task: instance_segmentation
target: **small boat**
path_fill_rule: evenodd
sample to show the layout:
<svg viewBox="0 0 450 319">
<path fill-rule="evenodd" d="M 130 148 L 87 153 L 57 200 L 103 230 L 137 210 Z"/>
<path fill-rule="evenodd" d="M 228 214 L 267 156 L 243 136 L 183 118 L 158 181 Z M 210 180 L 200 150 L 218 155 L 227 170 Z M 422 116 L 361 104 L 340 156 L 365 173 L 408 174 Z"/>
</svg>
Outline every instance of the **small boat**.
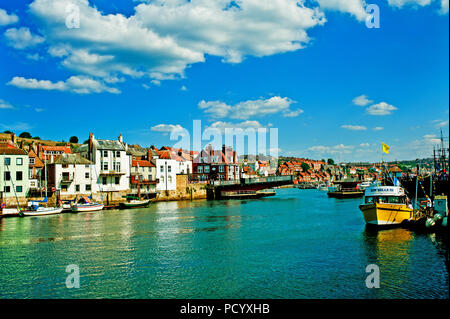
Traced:
<svg viewBox="0 0 450 319">
<path fill-rule="evenodd" d="M 60 208 L 56 207 L 41 207 L 43 206 L 36 207 L 34 206 L 32 210 L 28 210 L 22 211 L 23 216 L 34 216 L 51 215 L 58 214 L 62 212 L 63 208 L 61 206 Z"/>
<path fill-rule="evenodd" d="M 264 189 L 263 190 L 259 190 L 257 191 L 253 190 L 249 190 L 227 191 L 221 191 L 220 195 L 222 199 L 257 199 L 265 197 L 274 196 L 276 195 L 276 191 L 272 189 Z"/>
<path fill-rule="evenodd" d="M 359 206 L 365 220 L 366 224 L 378 226 L 391 226 L 400 225 L 405 220 L 413 219 L 414 211 L 412 205 L 408 203 L 408 200 L 404 190 L 401 186 L 373 186 L 366 188 L 364 196 L 364 203 Z"/>
<path fill-rule="evenodd" d="M 133 208 L 146 207 L 150 204 L 151 201 L 149 200 L 143 200 L 135 199 L 131 199 L 131 200 L 124 202 L 123 202 L 119 204 L 120 208 L 125 209 Z"/>
<path fill-rule="evenodd" d="M 335 186 L 330 186 L 327 193 L 328 197 L 336 198 L 341 199 L 354 198 L 358 198 L 363 197 L 364 193 L 364 191 L 359 188 L 359 183 L 356 181 L 342 181 L 338 182 L 335 182 Z"/>
<path fill-rule="evenodd" d="M 92 203 L 87 197 L 83 196 L 84 197 L 81 197 L 79 201 L 71 206 L 72 213 L 73 212 L 87 212 L 98 211 L 103 210 L 104 206 L 103 204 L 97 203 Z"/>
<path fill-rule="evenodd" d="M 371 186 L 371 182 L 367 181 L 363 182 L 362 182 L 359 187 L 360 187 L 361 190 L 365 190 L 367 188 Z"/>
</svg>

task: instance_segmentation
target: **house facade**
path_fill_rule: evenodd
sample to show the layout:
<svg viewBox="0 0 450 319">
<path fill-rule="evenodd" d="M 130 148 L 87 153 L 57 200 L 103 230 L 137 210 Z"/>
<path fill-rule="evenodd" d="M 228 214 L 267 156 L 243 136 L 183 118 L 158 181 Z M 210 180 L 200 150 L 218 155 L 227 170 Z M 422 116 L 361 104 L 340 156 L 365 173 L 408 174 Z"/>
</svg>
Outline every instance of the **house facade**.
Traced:
<svg viewBox="0 0 450 319">
<path fill-rule="evenodd" d="M 15 198 L 15 197 L 24 199 L 27 196 L 29 188 L 29 174 L 28 170 L 29 164 L 28 154 L 23 150 L 13 146 L 1 144 L 0 149 L 0 200 L 2 203 L 6 199 Z"/>
<path fill-rule="evenodd" d="M 208 145 L 194 158 L 193 165 L 193 180 L 198 181 L 212 181 L 216 180 L 221 181 L 240 180 L 240 172 L 238 160 L 236 153 L 231 147 L 227 147 L 223 145 L 221 150 L 214 150 L 212 146 Z"/>
<path fill-rule="evenodd" d="M 47 182 L 49 186 L 59 191 L 62 196 L 67 195 L 78 195 L 82 194 L 88 195 L 92 193 L 97 193 L 99 190 L 96 180 L 92 172 L 92 163 L 78 154 L 63 154 L 56 158 L 54 162 L 50 164 L 47 164 L 48 178 Z"/>
<path fill-rule="evenodd" d="M 131 156 L 127 152 L 127 146 L 123 141 L 122 135 L 119 136 L 118 140 L 104 140 L 96 139 L 93 134 L 90 134 L 88 144 L 84 144 L 74 151 L 79 154 L 84 158 L 92 162 L 93 164 L 93 173 L 100 191 L 103 192 L 127 192 L 130 188 Z"/>
</svg>

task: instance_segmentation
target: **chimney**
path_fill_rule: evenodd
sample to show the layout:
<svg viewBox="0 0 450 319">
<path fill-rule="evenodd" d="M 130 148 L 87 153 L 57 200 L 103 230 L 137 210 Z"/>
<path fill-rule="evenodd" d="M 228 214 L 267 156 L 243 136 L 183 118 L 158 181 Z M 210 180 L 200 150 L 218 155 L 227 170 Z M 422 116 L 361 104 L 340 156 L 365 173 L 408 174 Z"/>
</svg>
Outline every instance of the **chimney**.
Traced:
<svg viewBox="0 0 450 319">
<path fill-rule="evenodd" d="M 17 137 L 15 133 L 11 133 L 11 142 L 14 144 L 12 145 L 16 145 L 17 139 Z"/>
<path fill-rule="evenodd" d="M 152 153 L 150 149 L 148 149 L 147 152 L 147 159 L 149 162 L 152 158 Z"/>
<path fill-rule="evenodd" d="M 224 143 L 222 146 L 222 152 L 226 158 L 227 153 L 226 155 L 226 147 Z"/>
<path fill-rule="evenodd" d="M 88 149 L 88 158 L 92 163 L 93 161 L 93 148 L 94 134 L 92 133 L 89 134 Z"/>
<path fill-rule="evenodd" d="M 118 138 L 119 142 L 123 143 L 123 137 L 121 133 L 120 134 Z"/>
</svg>

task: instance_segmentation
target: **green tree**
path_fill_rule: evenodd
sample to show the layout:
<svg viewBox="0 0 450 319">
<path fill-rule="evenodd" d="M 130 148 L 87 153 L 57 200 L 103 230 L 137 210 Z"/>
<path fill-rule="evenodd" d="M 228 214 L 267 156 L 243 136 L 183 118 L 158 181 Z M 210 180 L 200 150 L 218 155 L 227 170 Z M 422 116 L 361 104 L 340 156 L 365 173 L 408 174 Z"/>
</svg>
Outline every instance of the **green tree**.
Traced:
<svg viewBox="0 0 450 319">
<path fill-rule="evenodd" d="M 42 139 L 38 136 L 32 138 L 36 140 L 40 140 Z"/>
<path fill-rule="evenodd" d="M 24 138 L 32 138 L 31 134 L 28 132 L 22 132 L 19 136 L 19 137 Z"/>
<path fill-rule="evenodd" d="M 301 166 L 301 167 L 304 173 L 305 172 L 310 170 L 310 166 L 306 163 L 302 163 Z"/>
<path fill-rule="evenodd" d="M 14 133 L 8 130 L 7 130 L 2 133 L 9 134 L 10 134 Z"/>
<path fill-rule="evenodd" d="M 77 144 L 79 140 L 78 137 L 74 136 L 71 136 L 69 141 L 70 143 L 74 143 Z"/>
<path fill-rule="evenodd" d="M 327 161 L 328 165 L 334 165 L 335 163 L 333 159 L 329 158 Z"/>
</svg>

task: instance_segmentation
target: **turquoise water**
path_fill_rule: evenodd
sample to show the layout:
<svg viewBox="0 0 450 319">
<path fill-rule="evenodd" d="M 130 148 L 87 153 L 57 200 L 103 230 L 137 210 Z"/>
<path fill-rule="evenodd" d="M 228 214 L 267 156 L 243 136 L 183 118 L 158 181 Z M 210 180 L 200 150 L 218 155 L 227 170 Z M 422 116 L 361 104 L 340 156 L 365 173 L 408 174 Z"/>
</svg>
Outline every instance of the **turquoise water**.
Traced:
<svg viewBox="0 0 450 319">
<path fill-rule="evenodd" d="M 326 193 L 316 190 L 278 189 L 277 196 L 258 200 L 171 202 L 155 203 L 150 208 L 21 218 L 7 218 L 0 221 L 0 297 L 5 298 L 449 298 L 448 276 L 445 261 L 446 248 L 442 239 L 432 235 L 419 235 L 400 228 L 376 232 L 367 230 L 358 207 L 360 199 L 341 200 L 327 198 Z M 80 288 L 66 289 L 66 265 L 77 264 L 80 270 Z M 366 289 L 367 264 L 377 264 L 380 270 L 380 288 Z"/>
</svg>

